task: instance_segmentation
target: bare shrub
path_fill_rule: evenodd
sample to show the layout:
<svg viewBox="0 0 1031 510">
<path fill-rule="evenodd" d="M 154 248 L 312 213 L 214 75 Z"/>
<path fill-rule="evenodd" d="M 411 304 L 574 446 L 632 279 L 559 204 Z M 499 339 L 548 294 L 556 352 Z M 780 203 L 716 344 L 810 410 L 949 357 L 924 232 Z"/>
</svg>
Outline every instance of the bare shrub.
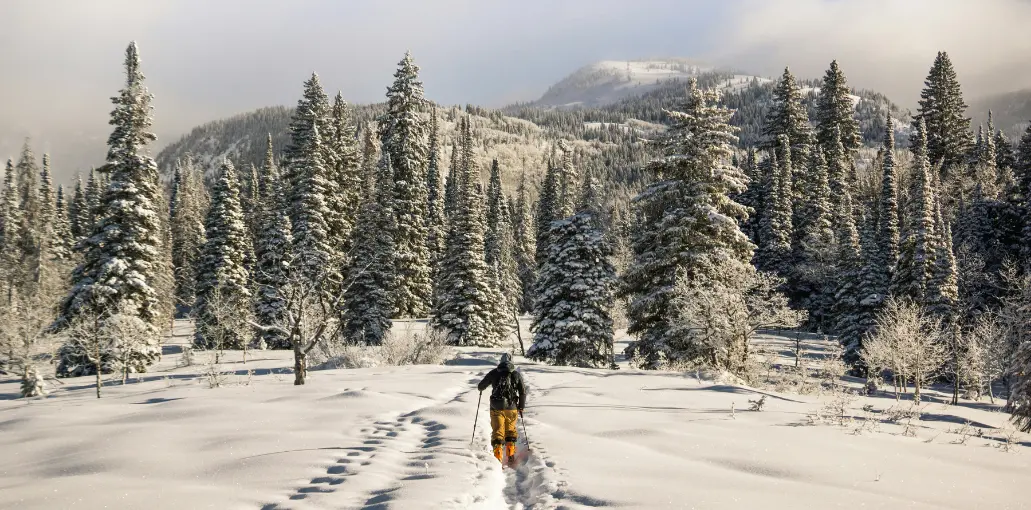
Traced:
<svg viewBox="0 0 1031 510">
<path fill-rule="evenodd" d="M 865 340 L 861 357 L 872 373 L 893 375 L 896 382 L 896 398 L 898 398 L 898 389 L 903 388 L 911 381 L 914 385 L 914 403 L 919 406 L 921 386 L 940 373 L 947 356 L 944 346 L 945 333 L 939 321 L 928 315 L 917 305 L 911 302 L 890 298 L 876 320 L 876 331 Z"/>
<path fill-rule="evenodd" d="M 362 368 L 381 366 L 401 366 L 425 364 L 441 364 L 454 357 L 455 350 L 446 344 L 446 335 L 439 330 L 429 329 L 424 333 L 406 334 L 388 334 L 384 337 L 382 345 L 376 346 L 345 344 L 324 344 L 313 357 L 313 369 Z"/>
</svg>

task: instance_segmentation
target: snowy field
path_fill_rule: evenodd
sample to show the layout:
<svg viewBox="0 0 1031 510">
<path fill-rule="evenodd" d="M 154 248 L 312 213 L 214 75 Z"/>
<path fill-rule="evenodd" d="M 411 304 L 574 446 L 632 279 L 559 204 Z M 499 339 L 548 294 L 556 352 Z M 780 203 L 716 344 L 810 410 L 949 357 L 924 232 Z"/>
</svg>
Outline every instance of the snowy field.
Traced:
<svg viewBox="0 0 1031 510">
<path fill-rule="evenodd" d="M 530 390 L 526 424 L 533 455 L 521 469 L 503 471 L 488 451 L 489 422 L 484 402 L 474 440 L 470 443 L 478 396 L 474 385 L 492 366 L 500 351 L 463 350 L 448 365 L 312 371 L 306 386 L 293 387 L 289 352 L 253 352 L 245 364 L 235 352 L 218 368 L 225 373 L 222 387 L 211 388 L 206 364 L 177 368 L 179 347 L 189 333 L 182 324 L 153 371 L 123 385 L 111 381 L 98 401 L 90 378 L 66 380 L 45 399 L 17 400 L 18 382 L 4 378 L 0 387 L 0 509 L 283 509 L 582 508 L 791 509 L 805 508 L 1026 509 L 1031 482 L 1031 436 L 1011 436 L 1012 452 L 1001 449 L 1006 414 L 985 402 L 946 406 L 943 394 L 932 394 L 912 438 L 903 434 L 903 426 L 878 418 L 897 402 L 889 393 L 853 402 L 855 414 L 868 416 L 877 429 L 857 434 L 851 426 L 806 424 L 830 397 L 760 391 L 685 374 L 644 372 L 624 367 L 619 371 L 558 368 L 519 362 Z M 764 342 L 777 351 L 790 351 L 791 339 L 771 337 Z M 762 413 L 745 410 L 761 394 L 768 396 Z M 982 437 L 958 433 L 966 422 L 984 432 Z M 822 347 L 814 339 L 808 349 L 817 355 Z"/>
</svg>

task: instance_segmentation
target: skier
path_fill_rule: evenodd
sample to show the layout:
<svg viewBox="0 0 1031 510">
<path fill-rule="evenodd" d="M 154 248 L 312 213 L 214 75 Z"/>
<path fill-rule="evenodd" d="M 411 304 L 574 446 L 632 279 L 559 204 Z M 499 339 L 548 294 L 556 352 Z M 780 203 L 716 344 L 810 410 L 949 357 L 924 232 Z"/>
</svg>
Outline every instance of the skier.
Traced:
<svg viewBox="0 0 1031 510">
<path fill-rule="evenodd" d="M 521 374 L 516 371 L 510 354 L 504 353 L 497 368 L 491 370 L 477 386 L 481 393 L 489 386 L 493 387 L 490 399 L 490 413 L 492 433 L 491 440 L 494 455 L 500 462 L 504 463 L 503 453 L 507 453 L 509 465 L 515 463 L 517 432 L 517 421 L 521 416 L 525 405 L 526 395 Z M 504 444 L 506 452 L 502 449 Z"/>
</svg>

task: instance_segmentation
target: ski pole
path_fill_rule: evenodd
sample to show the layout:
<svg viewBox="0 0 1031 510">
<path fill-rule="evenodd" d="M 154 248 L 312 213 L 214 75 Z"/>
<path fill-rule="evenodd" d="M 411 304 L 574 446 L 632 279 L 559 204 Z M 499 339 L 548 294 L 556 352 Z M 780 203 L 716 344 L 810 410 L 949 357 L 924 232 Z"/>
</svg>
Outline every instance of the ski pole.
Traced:
<svg viewBox="0 0 1031 510">
<path fill-rule="evenodd" d="M 482 399 L 482 391 L 480 391 L 477 406 L 476 414 L 474 418 L 474 426 L 471 441 L 471 446 L 475 439 L 475 434 L 478 421 L 479 410 Z"/>
<path fill-rule="evenodd" d="M 519 417 L 520 415 L 520 420 L 522 424 L 524 432 L 524 440 L 526 443 L 528 452 L 530 449 L 530 443 L 528 437 L 528 435 L 526 429 L 525 420 L 521 411 L 520 410 Z"/>
</svg>

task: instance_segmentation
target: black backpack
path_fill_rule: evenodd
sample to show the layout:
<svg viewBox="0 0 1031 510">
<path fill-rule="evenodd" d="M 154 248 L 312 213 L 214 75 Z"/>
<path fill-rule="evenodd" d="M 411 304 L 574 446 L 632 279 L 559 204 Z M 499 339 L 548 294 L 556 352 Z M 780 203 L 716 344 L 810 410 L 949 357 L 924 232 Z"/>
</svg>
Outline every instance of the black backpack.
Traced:
<svg viewBox="0 0 1031 510">
<path fill-rule="evenodd" d="M 500 404 L 505 409 L 517 407 L 519 402 L 518 384 L 517 381 L 519 374 L 515 371 L 499 371 L 499 377 L 493 388 L 491 396 L 491 400 Z"/>
</svg>

